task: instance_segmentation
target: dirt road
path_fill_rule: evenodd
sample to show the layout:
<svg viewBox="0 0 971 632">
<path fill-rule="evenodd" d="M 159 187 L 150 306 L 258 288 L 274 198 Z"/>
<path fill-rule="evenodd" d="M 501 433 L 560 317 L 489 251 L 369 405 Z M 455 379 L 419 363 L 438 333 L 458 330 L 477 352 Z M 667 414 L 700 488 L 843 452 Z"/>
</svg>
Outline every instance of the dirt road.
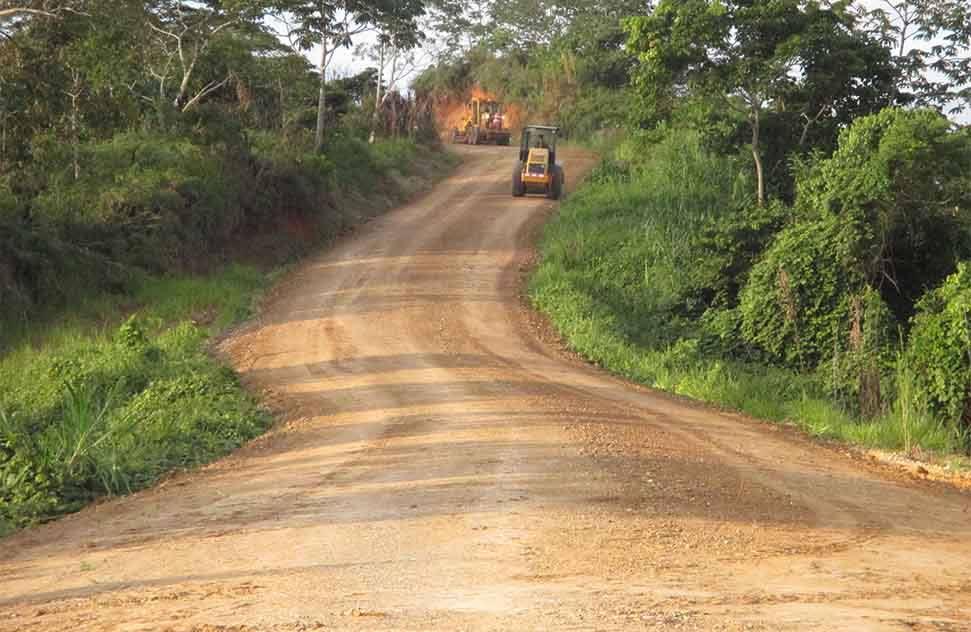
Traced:
<svg viewBox="0 0 971 632">
<path fill-rule="evenodd" d="M 545 199 L 512 199 L 508 191 L 514 149 L 482 147 L 467 151 L 467 164 L 423 199 L 375 221 L 343 244 L 306 263 L 275 291 L 261 319 L 222 345 L 238 370 L 288 420 L 267 437 L 211 467 L 0 542 L 0 630 L 97 630 L 290 631 L 319 629 L 388 630 L 971 630 L 971 500 L 965 494 L 931 482 L 912 480 L 802 439 L 790 431 L 719 413 L 621 383 L 556 351 L 536 319 L 521 307 L 519 288 L 532 237 L 552 206 Z M 564 151 L 568 177 L 589 168 L 590 157 Z"/>
</svg>

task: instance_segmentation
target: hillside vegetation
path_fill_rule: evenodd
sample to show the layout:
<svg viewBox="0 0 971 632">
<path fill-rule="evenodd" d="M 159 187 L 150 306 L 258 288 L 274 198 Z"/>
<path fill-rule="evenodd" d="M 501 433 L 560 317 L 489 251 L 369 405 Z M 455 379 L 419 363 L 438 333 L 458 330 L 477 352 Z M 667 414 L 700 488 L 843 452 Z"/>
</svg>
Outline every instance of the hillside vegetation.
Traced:
<svg viewBox="0 0 971 632">
<path fill-rule="evenodd" d="M 966 3 L 950 0 L 823 3 L 792 0 L 665 0 L 655 3 L 531 3 L 504 0 L 466 30 L 469 45 L 423 74 L 419 84 L 441 96 L 479 86 L 505 99 L 526 103 L 528 118 L 559 123 L 567 137 L 608 145 L 604 163 L 562 208 L 542 239 L 543 261 L 531 284 L 531 296 L 578 352 L 610 369 L 647 384 L 772 419 L 795 421 L 815 434 L 891 449 L 961 452 L 971 449 L 971 310 L 968 261 L 971 250 L 971 130 L 956 123 L 969 115 L 971 14 Z"/>
<path fill-rule="evenodd" d="M 321 68 L 311 68 L 301 49 L 332 37 L 341 42 L 361 23 L 396 36 L 386 55 L 398 55 L 414 44 L 415 16 L 373 12 L 345 24 L 313 3 L 279 2 L 203 3 L 78 1 L 0 2 L 0 532 L 77 509 L 97 497 L 138 490 L 172 470 L 197 465 L 229 451 L 265 430 L 270 418 L 240 386 L 235 375 L 208 355 L 210 338 L 247 316 L 272 270 L 410 196 L 447 171 L 453 160 L 436 148 L 436 133 L 420 104 L 390 86 L 383 68 L 321 83 Z M 286 33 L 271 32 L 285 22 Z"/>
</svg>

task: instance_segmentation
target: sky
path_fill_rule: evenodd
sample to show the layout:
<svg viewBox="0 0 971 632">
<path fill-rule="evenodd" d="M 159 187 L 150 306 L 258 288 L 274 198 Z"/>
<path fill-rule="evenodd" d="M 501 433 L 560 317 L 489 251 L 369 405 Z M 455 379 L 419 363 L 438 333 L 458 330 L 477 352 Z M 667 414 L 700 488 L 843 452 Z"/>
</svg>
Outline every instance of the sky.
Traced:
<svg viewBox="0 0 971 632">
<path fill-rule="evenodd" d="M 355 48 L 340 48 L 335 55 L 328 72 L 328 79 L 342 77 L 355 74 L 369 67 L 376 67 L 377 64 L 356 54 Z M 316 68 L 319 64 L 320 56 L 320 47 L 316 46 L 304 54 Z M 355 47 L 359 44 L 372 44 L 375 39 L 372 33 L 364 33 L 356 37 Z"/>
</svg>

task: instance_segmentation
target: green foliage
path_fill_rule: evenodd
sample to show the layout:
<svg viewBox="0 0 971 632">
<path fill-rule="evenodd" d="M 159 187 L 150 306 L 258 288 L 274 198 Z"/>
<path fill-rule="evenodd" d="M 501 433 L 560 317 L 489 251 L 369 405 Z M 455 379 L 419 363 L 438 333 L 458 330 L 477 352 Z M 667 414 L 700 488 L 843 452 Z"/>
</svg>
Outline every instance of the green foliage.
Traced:
<svg viewBox="0 0 971 632">
<path fill-rule="evenodd" d="M 622 129 L 627 119 L 630 96 L 629 91 L 599 86 L 592 86 L 578 92 L 574 97 L 562 103 L 557 121 L 571 138 L 587 140 L 591 139 L 599 130 Z"/>
<path fill-rule="evenodd" d="M 914 378 L 918 400 L 932 412 L 967 433 L 971 432 L 971 264 L 964 262 L 959 265 L 957 271 L 946 279 L 939 287 L 928 292 L 918 303 L 906 356 Z"/>
<path fill-rule="evenodd" d="M 375 143 L 372 147 L 370 153 L 375 166 L 381 173 L 406 172 L 411 161 L 415 159 L 416 151 L 415 143 L 402 139 L 387 139 Z"/>
<path fill-rule="evenodd" d="M 818 368 L 819 378 L 830 398 L 844 409 L 858 416 L 869 418 L 886 412 L 894 391 L 899 386 L 894 382 L 900 377 L 899 356 L 899 327 L 895 318 L 878 292 L 866 286 L 860 294 L 849 298 L 848 322 L 841 335 L 833 338 L 834 347 L 826 362 L 822 362 Z"/>
<path fill-rule="evenodd" d="M 768 191 L 788 196 L 791 179 L 785 171 L 788 154 L 816 148 L 830 149 L 837 130 L 857 116 L 874 112 L 897 101 L 897 76 L 888 51 L 857 25 L 857 19 L 845 3 L 826 3 L 785 0 L 758 2 L 727 0 L 662 0 L 651 13 L 626 19 L 627 47 L 639 60 L 634 72 L 635 107 L 631 109 L 633 124 L 649 128 L 662 121 L 679 118 L 678 110 L 687 104 L 709 101 L 718 113 L 734 109 L 748 133 L 735 138 L 735 144 L 748 143 L 769 185 L 757 184 L 760 204 Z"/>
<path fill-rule="evenodd" d="M 735 307 L 738 302 L 738 295 L 754 263 L 774 236 L 790 217 L 791 211 L 781 203 L 774 202 L 762 207 L 750 203 L 738 206 L 701 229 L 698 239 L 698 246 L 705 254 L 690 271 L 690 283 L 697 289 L 705 304 L 717 309 Z M 743 192 L 736 190 L 736 199 L 746 199 Z M 735 189 L 744 188 L 744 182 L 738 181 Z"/>
<path fill-rule="evenodd" d="M 833 157 L 800 167 L 793 223 L 780 232 L 753 268 L 741 295 L 739 331 L 746 342 L 766 353 L 769 360 L 804 370 L 817 370 L 828 394 L 849 411 L 869 417 L 884 411 L 894 389 L 895 357 L 899 350 L 898 323 L 906 323 L 923 288 L 939 283 L 971 249 L 969 190 L 967 172 L 971 151 L 967 133 L 953 130 L 945 118 L 931 111 L 890 109 L 858 120 L 843 133 Z"/>
<path fill-rule="evenodd" d="M 660 344 L 673 341 L 683 327 L 707 308 L 701 288 L 697 287 L 704 273 L 686 268 L 686 262 L 701 262 L 707 254 L 696 237 L 707 227 L 736 212 L 736 205 L 747 200 L 744 194 L 734 199 L 743 168 L 734 160 L 713 155 L 703 150 L 697 135 L 673 131 L 655 146 L 634 139 L 618 151 L 639 157 L 635 163 L 608 163 L 590 177 L 601 184 L 576 192 L 573 219 L 558 221 L 547 233 L 543 246 L 548 263 L 559 262 L 567 272 L 564 277 L 609 312 L 619 315 L 618 330 L 630 339 Z M 600 226 L 598 231 L 577 231 L 571 222 Z"/>
<path fill-rule="evenodd" d="M 205 148 L 180 138 L 132 133 L 117 136 L 106 142 L 85 147 L 84 155 L 86 166 L 83 177 L 77 181 L 65 176 L 50 178 L 46 189 L 33 200 L 34 217 L 48 222 L 62 240 L 76 243 L 79 247 L 118 265 L 132 265 L 155 270 L 173 267 L 227 238 L 238 227 L 243 210 L 242 194 L 246 191 L 241 170 Z"/>
<path fill-rule="evenodd" d="M 327 140 L 323 152 L 334 166 L 335 181 L 345 186 L 349 185 L 358 190 L 365 190 L 377 171 L 377 167 L 368 144 L 365 140 L 345 133 L 331 135 Z"/>
<path fill-rule="evenodd" d="M 953 131 L 948 120 L 932 110 L 887 109 L 875 115 L 859 119 L 841 135 L 838 148 L 831 158 L 819 162 L 798 185 L 797 207 L 803 216 L 829 218 L 854 230 L 843 263 L 879 291 L 901 321 L 912 313 L 912 306 L 925 288 L 937 284 L 954 269 L 957 261 L 971 254 L 971 144 L 971 131 Z"/>
<path fill-rule="evenodd" d="M 564 202 L 542 237 L 542 261 L 530 284 L 530 299 L 552 320 L 574 350 L 602 367 L 647 385 L 735 409 L 765 419 L 794 422 L 814 436 L 844 440 L 882 449 L 921 449 L 945 452 L 960 449 L 960 436 L 919 402 L 918 367 L 902 359 L 894 342 L 898 335 L 895 320 L 881 297 L 845 264 L 856 229 L 833 216 L 806 218 L 779 204 L 754 209 L 745 191 L 744 164 L 708 153 L 697 134 L 674 131 L 630 140 L 591 174 L 588 182 Z M 789 269 L 795 318 L 788 323 L 778 270 Z M 815 326 L 815 339 L 801 333 Z M 826 356 L 830 361 L 816 366 L 817 358 Z"/>
<path fill-rule="evenodd" d="M 845 265 L 850 261 L 853 231 L 836 219 L 826 221 L 802 222 L 783 230 L 753 267 L 740 297 L 741 332 L 746 341 L 765 351 L 774 359 L 793 367 L 810 368 L 842 346 L 849 329 L 849 296 L 862 290 L 863 282 Z"/>
<path fill-rule="evenodd" d="M 147 280 L 135 295 L 141 300 L 162 299 L 117 327 L 91 338 L 83 325 L 64 325 L 59 333 L 49 332 L 47 342 L 41 349 L 25 346 L 0 359 L 0 522 L 21 525 L 74 510 L 97 496 L 119 494 L 148 485 L 169 470 L 195 465 L 227 452 L 265 429 L 269 419 L 241 389 L 232 372 L 212 362 L 206 351 L 207 329 L 184 319 L 196 313 L 211 312 L 214 323 L 245 314 L 238 308 L 264 280 L 257 271 L 232 268 L 209 279 Z"/>
</svg>

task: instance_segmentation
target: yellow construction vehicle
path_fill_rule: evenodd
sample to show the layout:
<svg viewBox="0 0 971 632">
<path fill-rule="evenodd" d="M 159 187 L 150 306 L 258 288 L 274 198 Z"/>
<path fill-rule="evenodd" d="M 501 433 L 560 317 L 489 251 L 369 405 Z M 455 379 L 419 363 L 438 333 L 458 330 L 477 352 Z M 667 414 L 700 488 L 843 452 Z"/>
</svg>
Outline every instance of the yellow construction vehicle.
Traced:
<svg viewBox="0 0 971 632">
<path fill-rule="evenodd" d="M 556 164 L 556 140 L 559 128 L 554 126 L 528 125 L 523 130 L 518 161 L 513 175 L 512 190 L 513 196 L 520 197 L 528 193 L 541 193 L 552 199 L 560 199 L 565 181 L 564 171 L 561 165 Z"/>
<path fill-rule="evenodd" d="M 452 143 L 462 143 L 474 145 L 492 143 L 499 145 L 510 145 L 511 133 L 506 125 L 502 104 L 496 101 L 489 101 L 473 98 L 467 103 L 465 115 L 457 127 L 453 129 L 452 138 Z"/>
</svg>

